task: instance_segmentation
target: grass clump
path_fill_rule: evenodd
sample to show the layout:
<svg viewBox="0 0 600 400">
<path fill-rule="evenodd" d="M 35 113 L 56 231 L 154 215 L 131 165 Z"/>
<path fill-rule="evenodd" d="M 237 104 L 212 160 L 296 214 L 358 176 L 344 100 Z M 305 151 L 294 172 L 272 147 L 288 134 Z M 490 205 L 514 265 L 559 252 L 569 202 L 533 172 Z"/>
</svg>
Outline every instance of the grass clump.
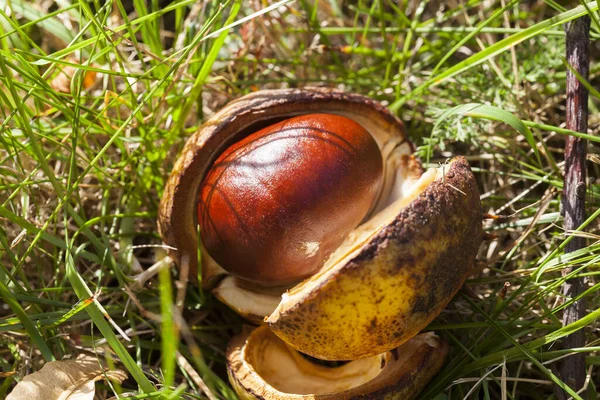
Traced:
<svg viewBox="0 0 600 400">
<path fill-rule="evenodd" d="M 588 224 L 578 233 L 561 231 L 560 201 L 563 167 L 564 122 L 565 78 L 563 23 L 592 11 L 597 16 L 597 3 L 563 8 L 552 1 L 372 2 L 283 1 L 271 8 L 261 2 L 173 0 L 58 1 L 0 0 L 0 298 L 1 398 L 22 376 L 38 369 L 41 363 L 82 351 L 93 352 L 127 370 L 131 378 L 120 387 L 97 383 L 97 398 L 128 394 L 182 398 L 236 399 L 225 375 L 224 352 L 228 339 L 242 328 L 242 319 L 199 288 L 179 284 L 181 277 L 168 267 L 156 228 L 157 206 L 170 169 L 185 140 L 206 117 L 234 98 L 257 89 L 325 85 L 365 94 L 385 103 L 406 122 L 409 132 L 428 162 L 435 165 L 454 155 L 466 155 L 477 175 L 485 211 L 503 216 L 499 222 L 486 222 L 486 230 L 498 237 L 481 247 L 477 273 L 431 327 L 452 344 L 449 361 L 421 398 L 547 399 L 552 397 L 553 367 L 574 352 L 585 352 L 589 376 L 588 395 L 594 397 L 600 339 L 594 323 L 599 309 L 597 222 L 598 198 L 597 97 L 590 101 Z M 561 297 L 561 269 L 570 266 L 589 281 L 585 294 L 590 314 L 572 326 L 562 327 L 560 320 L 565 305 L 575 300 Z M 555 351 L 555 343 L 576 328 L 586 331 L 586 348 Z M 565 257 L 561 249 L 573 234 L 586 235 L 588 247 Z M 448 113 L 449 109 L 469 103 L 485 104 L 484 113 Z M 598 81 L 598 59 L 592 59 L 590 84 Z M 592 47 L 596 46 L 600 27 L 592 24 Z M 148 280 L 142 272 L 150 268 L 162 271 Z M 514 124 L 502 124 L 508 113 L 514 117 Z"/>
</svg>

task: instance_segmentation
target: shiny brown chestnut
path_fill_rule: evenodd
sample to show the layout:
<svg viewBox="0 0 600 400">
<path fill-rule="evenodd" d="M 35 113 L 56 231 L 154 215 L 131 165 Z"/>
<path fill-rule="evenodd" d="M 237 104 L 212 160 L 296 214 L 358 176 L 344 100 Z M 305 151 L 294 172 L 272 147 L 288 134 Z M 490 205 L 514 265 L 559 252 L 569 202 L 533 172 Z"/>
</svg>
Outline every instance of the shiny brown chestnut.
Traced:
<svg viewBox="0 0 600 400">
<path fill-rule="evenodd" d="M 383 160 L 378 145 L 366 129 L 356 122 L 344 116 L 329 114 L 306 114 L 281 121 L 251 134 L 227 148 L 215 161 L 205 177 L 198 194 L 198 218 L 202 240 L 210 256 L 231 274 L 269 286 L 291 284 L 312 275 L 319 269 L 330 254 L 336 250 L 350 232 L 362 221 L 372 208 L 381 188 L 383 172 Z"/>
</svg>

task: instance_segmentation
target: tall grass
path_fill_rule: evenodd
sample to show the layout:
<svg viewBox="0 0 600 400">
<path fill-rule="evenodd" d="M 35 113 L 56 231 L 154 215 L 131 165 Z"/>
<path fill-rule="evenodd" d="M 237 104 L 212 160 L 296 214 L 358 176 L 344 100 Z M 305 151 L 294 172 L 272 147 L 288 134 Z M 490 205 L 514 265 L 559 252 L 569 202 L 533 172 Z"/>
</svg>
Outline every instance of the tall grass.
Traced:
<svg viewBox="0 0 600 400">
<path fill-rule="evenodd" d="M 594 399 L 600 339 L 595 323 L 600 303 L 598 291 L 598 155 L 598 91 L 592 90 L 590 132 L 579 135 L 590 140 L 588 224 L 574 233 L 561 230 L 560 201 L 562 186 L 564 136 L 577 134 L 564 129 L 565 72 L 563 23 L 590 12 L 598 21 L 597 2 L 564 7 L 552 1 L 460 1 L 375 2 L 285 1 L 270 8 L 267 2 L 172 0 L 88 0 L 0 0 L 0 298 L 0 373 L 7 378 L 0 384 L 2 398 L 22 376 L 39 368 L 40 363 L 82 351 L 96 352 L 127 370 L 131 379 L 116 387 L 97 385 L 99 399 L 127 393 L 147 397 L 236 399 L 226 379 L 224 352 L 229 337 L 240 330 L 244 320 L 198 287 L 182 285 L 178 274 L 170 266 L 156 231 L 157 206 L 173 162 L 184 141 L 204 119 L 232 99 L 261 88 L 325 85 L 366 94 L 386 104 L 404 120 L 419 152 L 431 166 L 455 155 L 466 155 L 476 173 L 485 211 L 503 216 L 485 223 L 485 229 L 497 237 L 480 248 L 476 272 L 451 304 L 429 327 L 452 344 L 449 360 L 421 398 L 550 399 L 553 384 L 562 384 L 553 371 L 563 357 L 584 352 L 590 377 L 588 397 Z M 573 325 L 561 327 L 561 310 L 575 300 L 561 297 L 561 269 L 569 266 L 590 282 L 585 293 L 590 314 Z M 580 328 L 587 334 L 586 348 L 555 350 L 562 337 Z M 585 235 L 590 247 L 566 256 L 561 249 L 573 235 Z M 600 64 L 593 58 L 588 87 L 597 86 Z M 146 281 L 140 273 L 146 269 L 162 271 Z M 600 27 L 592 23 L 592 46 L 596 46 Z"/>
</svg>

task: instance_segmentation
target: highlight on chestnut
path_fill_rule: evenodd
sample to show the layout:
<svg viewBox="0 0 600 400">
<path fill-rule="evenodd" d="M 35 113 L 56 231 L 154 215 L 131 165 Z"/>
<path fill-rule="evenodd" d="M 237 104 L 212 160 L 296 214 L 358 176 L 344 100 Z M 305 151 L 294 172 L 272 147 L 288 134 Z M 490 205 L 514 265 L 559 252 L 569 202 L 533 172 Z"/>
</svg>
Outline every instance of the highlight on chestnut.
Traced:
<svg viewBox="0 0 600 400">
<path fill-rule="evenodd" d="M 253 133 L 227 148 L 212 165 L 201 185 L 198 200 L 198 217 L 201 237 L 207 251 L 218 264 L 231 274 L 269 286 L 291 284 L 312 275 L 322 266 L 325 259 L 338 248 L 351 230 L 358 226 L 372 208 L 381 188 L 383 168 L 381 153 L 373 137 L 358 123 L 346 117 L 330 114 L 308 114 L 284 120 Z"/>
</svg>

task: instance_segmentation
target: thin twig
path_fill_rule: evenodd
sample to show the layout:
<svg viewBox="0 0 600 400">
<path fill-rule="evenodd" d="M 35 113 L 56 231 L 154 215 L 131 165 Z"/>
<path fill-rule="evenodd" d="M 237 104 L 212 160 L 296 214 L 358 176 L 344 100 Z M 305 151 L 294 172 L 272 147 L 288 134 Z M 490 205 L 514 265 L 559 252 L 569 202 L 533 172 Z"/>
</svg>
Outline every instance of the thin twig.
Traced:
<svg viewBox="0 0 600 400">
<path fill-rule="evenodd" d="M 585 220 L 586 164 L 586 152 L 587 143 L 585 139 L 570 136 L 566 138 L 565 149 L 565 162 L 564 191 L 562 200 L 564 216 L 564 227 L 566 231 L 577 229 Z M 588 80 L 589 70 L 589 40 L 590 18 L 586 16 L 575 20 L 566 25 L 566 51 L 567 61 L 584 79 Z M 567 99 L 566 108 L 566 127 L 570 130 L 586 133 L 588 116 L 588 90 L 569 69 L 566 76 Z M 567 358 L 562 361 L 559 374 L 562 381 L 577 391 L 584 387 L 586 377 L 585 362 L 585 354 L 581 353 Z M 583 298 L 564 309 L 563 320 L 563 327 L 581 319 L 585 314 L 585 303 Z M 576 277 L 565 282 L 563 286 L 563 294 L 566 299 L 574 298 L 584 291 L 585 282 L 583 277 Z M 580 330 L 564 338 L 563 345 L 565 349 L 583 347 L 585 343 L 584 330 Z M 585 247 L 585 239 L 581 237 L 575 237 L 565 248 L 565 252 L 572 252 Z M 560 400 L 566 400 L 569 396 L 562 389 L 555 387 L 556 397 Z M 563 276 L 572 272 L 573 266 L 562 269 Z"/>
</svg>

